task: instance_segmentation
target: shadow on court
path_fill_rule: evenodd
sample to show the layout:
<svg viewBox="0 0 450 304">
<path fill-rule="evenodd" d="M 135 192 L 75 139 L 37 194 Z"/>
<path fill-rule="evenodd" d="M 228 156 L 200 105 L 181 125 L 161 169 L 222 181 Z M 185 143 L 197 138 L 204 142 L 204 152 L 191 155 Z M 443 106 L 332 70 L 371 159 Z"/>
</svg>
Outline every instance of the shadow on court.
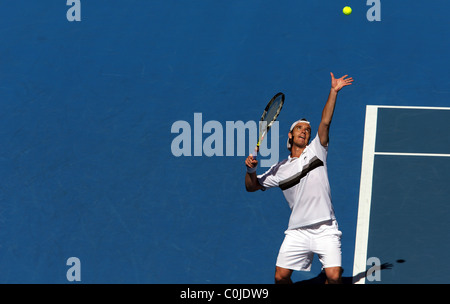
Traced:
<svg viewBox="0 0 450 304">
<path fill-rule="evenodd" d="M 293 283 L 296 285 L 316 285 L 325 284 L 326 278 L 324 271 L 322 271 L 319 275 L 311 279 L 300 281 Z M 342 276 L 343 284 L 353 284 L 353 282 L 357 282 L 363 278 L 367 277 L 368 275 L 368 270 L 365 271 L 360 273 L 352 277 L 348 277 Z M 380 268 L 378 269 L 373 269 L 376 270 L 383 270 L 392 269 L 394 265 L 390 263 L 384 263 L 378 267 Z M 404 263 L 405 261 L 401 259 L 402 260 L 397 260 L 397 263 Z"/>
</svg>

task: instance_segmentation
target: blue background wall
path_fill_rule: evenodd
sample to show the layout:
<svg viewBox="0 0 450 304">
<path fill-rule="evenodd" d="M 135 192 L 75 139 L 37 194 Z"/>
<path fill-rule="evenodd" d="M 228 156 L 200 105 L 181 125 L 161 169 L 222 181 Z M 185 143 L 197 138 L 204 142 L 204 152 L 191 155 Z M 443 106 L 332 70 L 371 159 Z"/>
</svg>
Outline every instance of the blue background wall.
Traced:
<svg viewBox="0 0 450 304">
<path fill-rule="evenodd" d="M 330 87 L 330 70 L 338 77 L 348 74 L 355 79 L 354 85 L 343 89 L 339 95 L 332 127 L 328 164 L 335 210 L 342 232 L 344 277 L 352 273 L 365 109 L 366 104 L 447 106 L 449 101 L 449 1 L 438 0 L 424 5 L 423 1 L 382 1 L 381 22 L 368 22 L 366 1 L 236 1 L 174 1 L 114 0 L 81 1 L 81 22 L 68 22 L 66 1 L 3 0 L 0 4 L 0 143 L 0 283 L 66 283 L 67 258 L 74 256 L 81 259 L 83 283 L 272 283 L 276 257 L 287 225 L 289 210 L 280 190 L 247 194 L 244 188 L 244 157 L 174 157 L 171 151 L 172 123 L 183 119 L 193 125 L 194 113 L 202 113 L 204 121 L 258 121 L 263 106 L 278 90 L 286 93 L 286 104 L 280 116 L 280 158 L 288 157 L 284 145 L 290 123 L 301 117 L 308 117 L 316 131 Z M 294 273 L 294 282 L 312 278 L 321 271 L 317 258 L 310 273 Z M 341 13 L 345 4 L 354 8 L 350 17 Z"/>
</svg>

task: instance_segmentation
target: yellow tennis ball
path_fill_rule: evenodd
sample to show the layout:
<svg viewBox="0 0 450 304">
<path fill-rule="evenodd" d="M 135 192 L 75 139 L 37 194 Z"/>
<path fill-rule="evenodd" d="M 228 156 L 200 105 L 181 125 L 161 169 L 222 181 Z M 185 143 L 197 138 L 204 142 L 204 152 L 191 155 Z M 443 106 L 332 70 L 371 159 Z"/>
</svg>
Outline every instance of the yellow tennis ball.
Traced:
<svg viewBox="0 0 450 304">
<path fill-rule="evenodd" d="M 350 15 L 352 12 L 352 11 L 351 7 L 347 6 L 346 5 L 343 9 L 343 13 L 346 15 Z"/>
</svg>

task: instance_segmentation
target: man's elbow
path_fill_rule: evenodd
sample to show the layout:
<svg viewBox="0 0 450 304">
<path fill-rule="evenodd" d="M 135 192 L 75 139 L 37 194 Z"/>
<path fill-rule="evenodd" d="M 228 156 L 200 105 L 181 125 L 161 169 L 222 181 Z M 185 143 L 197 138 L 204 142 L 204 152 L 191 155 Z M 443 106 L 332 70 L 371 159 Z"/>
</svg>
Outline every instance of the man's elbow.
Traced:
<svg viewBox="0 0 450 304">
<path fill-rule="evenodd" d="M 252 186 L 246 185 L 245 187 L 247 192 L 254 192 L 257 190 Z"/>
<path fill-rule="evenodd" d="M 262 188 L 259 183 L 255 184 L 246 184 L 245 187 L 247 192 L 254 192 Z"/>
<path fill-rule="evenodd" d="M 323 131 L 328 131 L 330 129 L 331 121 L 332 120 L 325 120 L 323 119 L 320 124 L 319 127 L 319 128 L 325 130 Z"/>
</svg>

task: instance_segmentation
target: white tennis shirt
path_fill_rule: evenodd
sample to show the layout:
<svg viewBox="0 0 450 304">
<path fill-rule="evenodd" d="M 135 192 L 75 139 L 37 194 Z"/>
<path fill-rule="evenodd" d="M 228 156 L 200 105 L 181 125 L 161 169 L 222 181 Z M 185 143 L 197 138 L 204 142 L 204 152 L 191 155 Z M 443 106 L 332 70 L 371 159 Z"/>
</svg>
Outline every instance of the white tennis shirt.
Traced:
<svg viewBox="0 0 450 304">
<path fill-rule="evenodd" d="M 259 182 L 264 188 L 263 190 L 274 187 L 278 187 L 282 190 L 291 210 L 291 215 L 289 221 L 288 230 L 311 225 L 328 220 L 334 220 L 335 216 L 332 204 L 330 187 L 328 178 L 326 161 L 328 148 L 321 145 L 318 133 L 308 146 L 304 150 L 300 157 L 296 158 L 288 158 L 272 166 L 269 170 L 262 174 L 257 176 Z"/>
</svg>

